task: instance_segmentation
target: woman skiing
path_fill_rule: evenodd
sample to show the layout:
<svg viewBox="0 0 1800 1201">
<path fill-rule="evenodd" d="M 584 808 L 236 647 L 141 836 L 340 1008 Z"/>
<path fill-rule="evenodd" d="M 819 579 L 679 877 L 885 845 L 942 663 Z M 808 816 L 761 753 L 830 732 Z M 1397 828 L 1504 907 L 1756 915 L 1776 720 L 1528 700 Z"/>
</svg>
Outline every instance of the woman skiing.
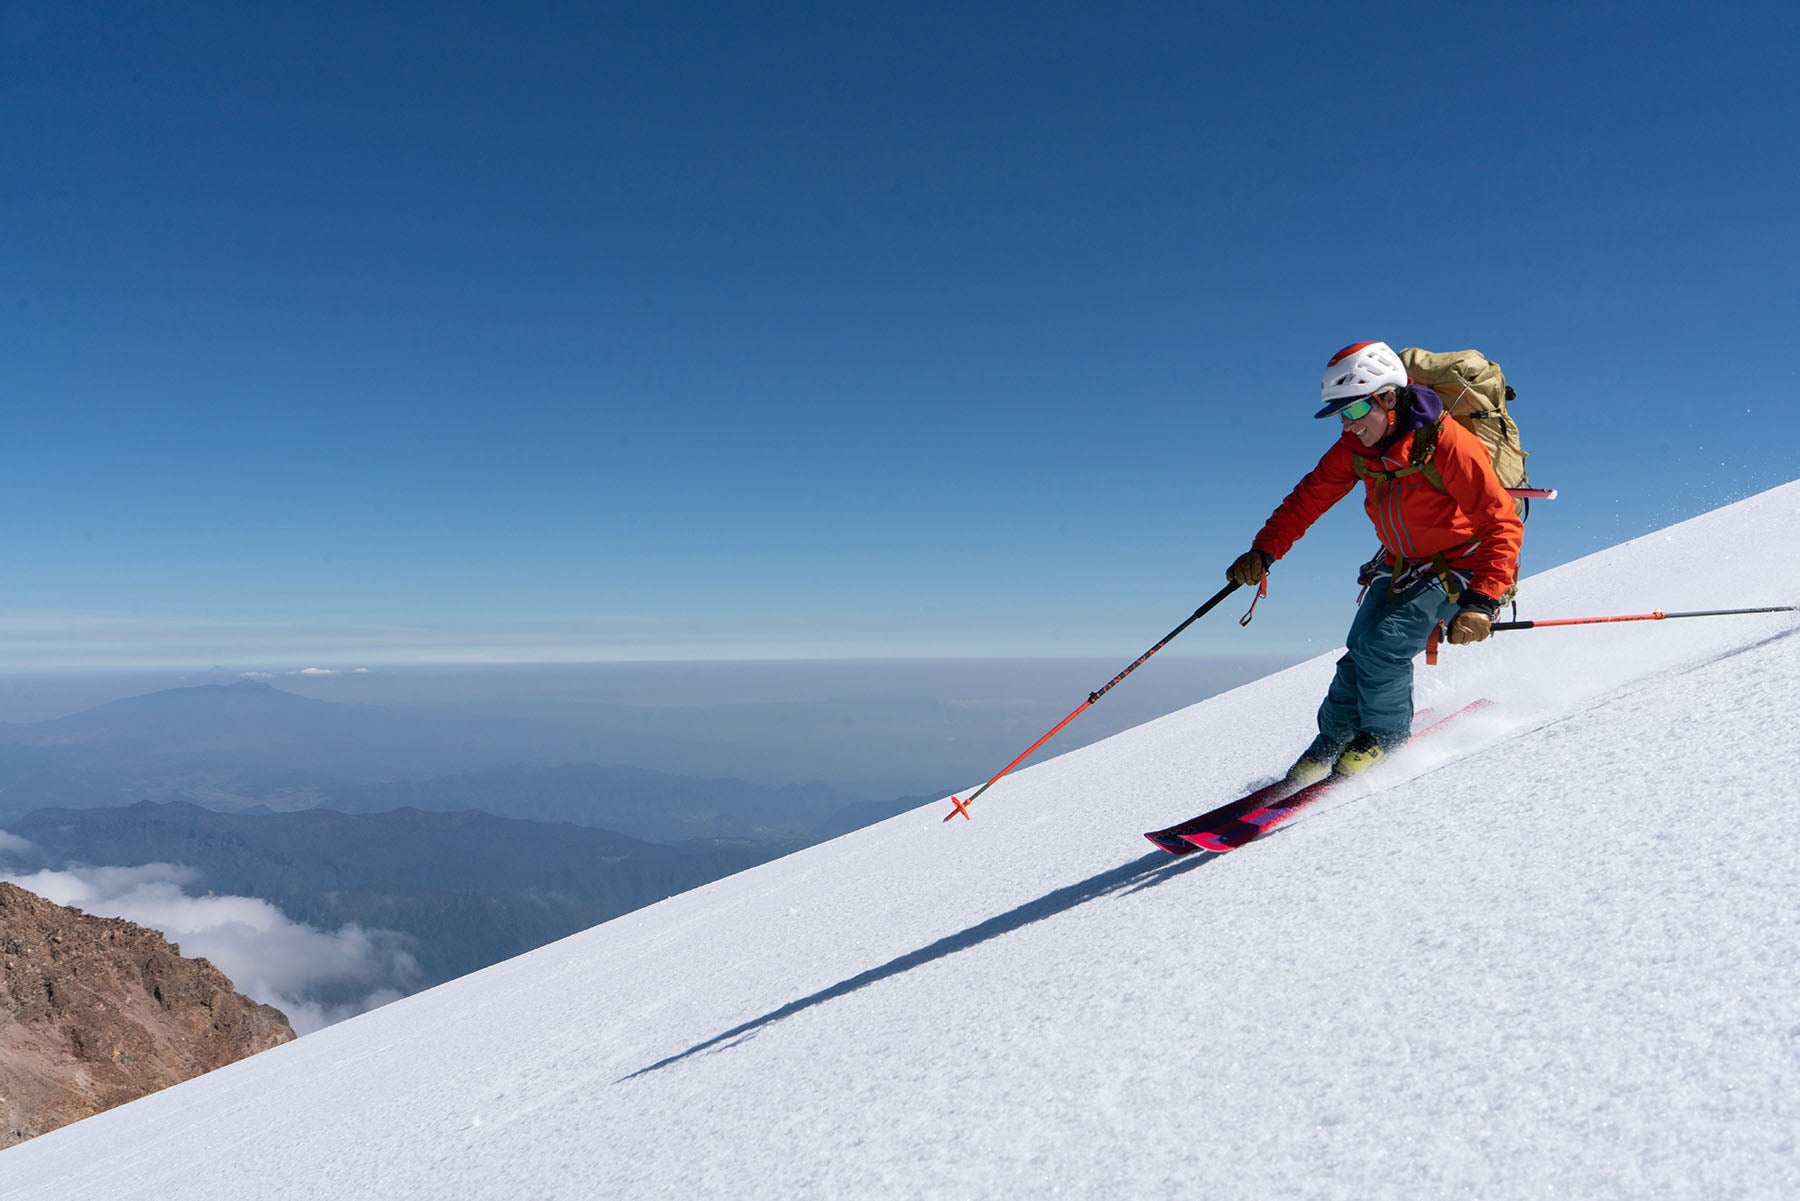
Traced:
<svg viewBox="0 0 1800 1201">
<path fill-rule="evenodd" d="M 1413 712 L 1413 662 L 1439 622 L 1447 621 L 1450 643 L 1483 641 L 1502 599 L 1515 585 L 1523 528 L 1514 503 L 1496 475 L 1482 441 L 1445 416 L 1443 402 L 1432 389 L 1410 383 L 1398 355 L 1384 342 L 1357 343 L 1333 355 L 1324 373 L 1320 419 L 1338 417 L 1343 434 L 1271 515 L 1246 552 L 1229 565 L 1228 579 L 1242 585 L 1257 585 L 1273 562 L 1284 557 L 1316 520 L 1363 481 L 1366 507 L 1383 547 L 1362 573 L 1367 589 L 1347 636 L 1347 647 L 1317 716 L 1318 736 L 1288 771 L 1289 781 L 1302 786 L 1335 771 L 1347 775 L 1367 769 L 1409 737 Z"/>
</svg>

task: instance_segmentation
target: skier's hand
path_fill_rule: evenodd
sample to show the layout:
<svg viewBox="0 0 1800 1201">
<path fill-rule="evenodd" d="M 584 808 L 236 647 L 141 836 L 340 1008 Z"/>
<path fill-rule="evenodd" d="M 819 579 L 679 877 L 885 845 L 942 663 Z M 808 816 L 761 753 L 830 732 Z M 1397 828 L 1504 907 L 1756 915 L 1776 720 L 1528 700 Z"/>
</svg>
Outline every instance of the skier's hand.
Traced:
<svg viewBox="0 0 1800 1201">
<path fill-rule="evenodd" d="M 1240 586 L 1251 586 L 1259 584 L 1262 580 L 1271 560 L 1265 552 L 1253 549 L 1240 556 L 1231 564 L 1226 573 L 1229 581 Z"/>
<path fill-rule="evenodd" d="M 1492 619 L 1488 614 L 1476 608 L 1465 608 L 1458 612 L 1449 625 L 1447 638 L 1450 643 L 1458 645 L 1483 641 L 1491 635 Z"/>
</svg>

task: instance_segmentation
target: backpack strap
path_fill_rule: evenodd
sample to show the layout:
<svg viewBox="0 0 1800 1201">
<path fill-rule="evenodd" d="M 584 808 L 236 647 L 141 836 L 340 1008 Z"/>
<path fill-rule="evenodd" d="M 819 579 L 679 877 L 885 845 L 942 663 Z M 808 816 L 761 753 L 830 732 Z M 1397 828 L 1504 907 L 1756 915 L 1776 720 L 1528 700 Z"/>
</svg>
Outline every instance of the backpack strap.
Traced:
<svg viewBox="0 0 1800 1201">
<path fill-rule="evenodd" d="M 1353 457 L 1353 468 L 1357 477 L 1364 480 L 1377 479 L 1390 484 L 1399 479 L 1420 473 L 1434 489 L 1441 492 L 1448 492 L 1440 474 L 1432 461 L 1444 418 L 1440 416 L 1438 420 L 1414 432 L 1410 461 L 1407 466 L 1393 470 L 1384 470 L 1370 466 L 1365 458 L 1359 455 Z"/>
<path fill-rule="evenodd" d="M 1455 571 L 1449 566 L 1449 556 L 1462 554 L 1478 545 L 1479 538 L 1471 538 L 1445 551 L 1435 553 L 1418 560 L 1409 560 L 1396 554 L 1392 574 L 1389 578 L 1387 598 L 1390 603 L 1400 592 L 1414 584 L 1426 574 L 1435 574 L 1443 587 L 1447 598 L 1453 603 L 1460 602 L 1461 586 Z"/>
<path fill-rule="evenodd" d="M 1433 461 L 1445 415 L 1422 427 L 1414 434 L 1409 465 L 1388 471 L 1371 467 L 1363 456 L 1354 456 L 1353 467 L 1356 475 L 1363 480 L 1379 480 L 1387 484 L 1412 475 L 1422 475 L 1434 489 L 1447 495 L 1449 491 Z M 1447 597 L 1454 603 L 1460 599 L 1461 589 L 1455 573 L 1449 566 L 1448 557 L 1465 552 L 1476 545 L 1480 539 L 1472 538 L 1465 542 L 1417 562 L 1416 567 L 1436 575 L 1442 584 Z M 1409 586 L 1421 576 L 1408 570 L 1416 565 L 1396 554 L 1388 586 L 1388 598 L 1391 602 L 1400 587 Z"/>
</svg>

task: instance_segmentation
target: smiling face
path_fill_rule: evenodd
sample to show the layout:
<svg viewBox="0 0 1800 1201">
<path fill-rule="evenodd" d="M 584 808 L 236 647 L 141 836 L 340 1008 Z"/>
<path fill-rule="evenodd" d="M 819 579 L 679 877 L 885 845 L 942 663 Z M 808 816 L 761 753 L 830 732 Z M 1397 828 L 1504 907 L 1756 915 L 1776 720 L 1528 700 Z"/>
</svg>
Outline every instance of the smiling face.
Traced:
<svg viewBox="0 0 1800 1201">
<path fill-rule="evenodd" d="M 1352 433 L 1365 447 L 1373 447 L 1387 434 L 1393 425 L 1396 396 L 1391 390 L 1368 398 L 1370 403 L 1365 406 L 1362 402 L 1349 406 L 1340 416 L 1345 429 Z M 1360 413 L 1357 417 L 1351 418 L 1350 413 Z"/>
</svg>

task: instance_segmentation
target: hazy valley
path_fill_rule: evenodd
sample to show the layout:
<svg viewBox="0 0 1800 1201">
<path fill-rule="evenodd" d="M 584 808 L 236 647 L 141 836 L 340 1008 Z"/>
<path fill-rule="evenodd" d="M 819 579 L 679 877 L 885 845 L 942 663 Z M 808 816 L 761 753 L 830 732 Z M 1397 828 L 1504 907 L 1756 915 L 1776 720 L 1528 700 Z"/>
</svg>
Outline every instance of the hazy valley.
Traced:
<svg viewBox="0 0 1800 1201">
<path fill-rule="evenodd" d="M 933 800 L 995 769 L 1055 719 L 1066 680 L 1095 678 L 1100 668 L 1063 663 L 986 673 L 958 699 L 931 698 L 916 687 L 930 668 L 893 669 L 888 691 L 848 698 L 820 693 L 800 670 L 754 694 L 717 686 L 704 704 L 656 689 L 668 677 L 638 672 L 629 682 L 652 703 L 624 704 L 600 691 L 568 695 L 540 686 L 482 696 L 440 687 L 440 700 L 383 693 L 383 680 L 338 681 L 340 693 L 374 695 L 382 704 L 325 699 L 254 680 L 158 689 L 51 718 L 0 725 L 0 874 L 65 904 L 150 923 L 225 968 L 243 990 L 288 1012 L 302 1032 L 492 964 L 656 901 Z M 1208 689 L 1178 670 L 1068 738 L 1076 746 Z M 1254 667 L 1213 668 L 1215 688 Z"/>
</svg>

